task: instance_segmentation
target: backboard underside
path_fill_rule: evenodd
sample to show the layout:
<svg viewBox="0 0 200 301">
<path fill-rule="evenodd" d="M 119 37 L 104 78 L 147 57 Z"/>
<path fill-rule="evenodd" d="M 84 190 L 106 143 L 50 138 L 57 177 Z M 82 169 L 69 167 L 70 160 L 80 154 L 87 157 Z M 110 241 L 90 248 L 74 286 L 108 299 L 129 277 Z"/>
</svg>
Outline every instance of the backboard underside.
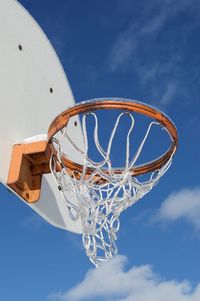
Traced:
<svg viewBox="0 0 200 301">
<path fill-rule="evenodd" d="M 0 116 L 1 123 L 0 132 L 0 180 L 5 186 L 7 182 L 12 151 L 13 145 L 18 143 L 22 143 L 27 138 L 43 134 L 42 139 L 47 134 L 48 128 L 52 120 L 69 106 L 74 104 L 74 99 L 66 76 L 53 48 L 45 35 L 35 21 L 23 7 L 16 0 L 1 0 L 0 7 L 0 38 L 2 42 L 0 45 L 0 88 L 1 105 Z M 83 232 L 82 231 L 81 221 L 73 222 L 70 218 L 66 206 L 61 199 L 52 178 L 51 174 L 43 176 L 42 185 L 41 197 L 39 201 L 29 206 L 50 223 L 57 227 L 79 233 Z M 70 121 L 69 132 L 75 141 L 81 148 L 83 145 L 83 139 L 79 121 L 77 117 Z M 72 146 L 67 145 L 67 151 L 74 160 L 79 161 L 78 153 L 73 152 Z M 73 194 L 68 197 L 76 204 Z"/>
</svg>

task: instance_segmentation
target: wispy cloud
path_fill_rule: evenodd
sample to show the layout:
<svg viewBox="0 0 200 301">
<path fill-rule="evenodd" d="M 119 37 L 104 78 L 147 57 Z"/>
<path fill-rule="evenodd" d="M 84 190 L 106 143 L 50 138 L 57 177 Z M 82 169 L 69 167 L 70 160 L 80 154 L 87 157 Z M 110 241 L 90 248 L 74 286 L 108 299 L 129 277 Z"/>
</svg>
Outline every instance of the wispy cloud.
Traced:
<svg viewBox="0 0 200 301">
<path fill-rule="evenodd" d="M 188 221 L 194 225 L 199 231 L 200 229 L 200 188 L 196 188 L 192 189 L 183 189 L 177 192 L 171 194 L 162 204 L 156 216 L 156 220 L 161 221 L 166 221 L 171 222 L 175 221 L 179 219 L 184 219 Z"/>
<path fill-rule="evenodd" d="M 153 96 L 152 103 L 163 108 L 167 107 L 170 104 L 176 99 L 179 95 L 184 93 L 184 87 L 180 88 L 180 84 L 177 75 L 179 72 L 179 66 L 178 66 L 180 59 L 180 55 L 176 55 L 167 61 L 163 62 L 156 61 L 153 67 L 151 62 L 138 66 L 138 70 L 137 72 L 140 79 L 141 84 L 149 90 L 147 91 L 151 91 L 151 95 Z M 173 75 L 176 73 L 176 76 Z M 180 92 L 181 89 L 181 93 Z"/>
<path fill-rule="evenodd" d="M 117 39 L 114 44 L 109 58 L 108 61 L 108 67 L 110 71 L 115 71 L 123 64 L 128 61 L 136 49 L 138 45 L 138 37 L 137 39 L 138 34 L 135 34 L 135 24 L 131 24 Z"/>
<path fill-rule="evenodd" d="M 176 301 L 200 301 L 200 282 L 194 289 L 188 281 L 165 280 L 155 273 L 150 265 L 134 266 L 128 270 L 126 268 L 127 258 L 123 256 L 118 256 L 98 269 L 90 270 L 86 275 L 83 281 L 78 284 L 66 293 L 60 293 L 51 295 L 49 298 L 55 300 L 69 301 L 90 300 L 94 300 L 95 298 L 106 301 L 110 300 L 115 301 L 169 301 L 167 300 Z"/>
<path fill-rule="evenodd" d="M 161 106 L 165 106 L 169 104 L 173 101 L 173 97 L 175 96 L 177 88 L 175 82 L 169 82 L 166 87 L 166 89 L 160 100 L 160 104 Z"/>
<path fill-rule="evenodd" d="M 148 89 L 151 99 L 159 100 L 159 106 L 167 106 L 182 93 L 184 94 L 184 86 L 180 84 L 183 71 L 184 47 L 187 45 L 187 38 L 191 33 L 199 24 L 197 21 L 191 22 L 186 27 L 184 24 L 179 28 L 170 32 L 170 24 L 176 20 L 181 13 L 186 13 L 194 20 L 198 19 L 194 8 L 199 6 L 196 0 L 190 2 L 185 0 L 177 1 L 168 0 L 160 1 L 156 0 L 152 2 L 142 1 L 144 9 L 137 11 L 137 7 L 133 13 L 133 17 L 127 26 L 119 35 L 114 42 L 107 61 L 108 71 L 112 72 L 127 69 L 137 76 L 142 86 Z M 176 39 L 182 34 L 181 42 L 185 45 L 180 46 Z M 165 33 L 165 39 L 162 38 Z M 181 90 L 177 88 L 181 86 Z"/>
<path fill-rule="evenodd" d="M 127 27 L 117 38 L 114 44 L 109 57 L 109 67 L 111 71 L 117 70 L 121 65 L 126 63 L 135 53 L 139 45 L 140 45 L 148 39 L 153 37 L 155 40 L 155 37 L 163 28 L 168 21 L 187 7 L 188 7 L 188 3 L 185 1 L 179 1 L 179 4 L 174 5 L 174 1 L 167 0 L 160 2 L 154 1 L 154 3 L 150 5 L 147 4 L 148 8 L 144 10 L 138 14 L 137 19 L 134 19 Z M 145 0 L 143 5 L 146 6 Z"/>
</svg>

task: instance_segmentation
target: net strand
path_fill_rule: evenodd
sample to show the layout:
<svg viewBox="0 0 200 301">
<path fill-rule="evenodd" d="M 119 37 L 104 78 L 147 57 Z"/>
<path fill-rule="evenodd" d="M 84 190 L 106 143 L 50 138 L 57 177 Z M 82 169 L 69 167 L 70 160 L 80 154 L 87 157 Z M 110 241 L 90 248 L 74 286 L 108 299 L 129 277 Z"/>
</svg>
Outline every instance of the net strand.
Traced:
<svg viewBox="0 0 200 301">
<path fill-rule="evenodd" d="M 55 182 L 61 194 L 61 196 L 68 210 L 70 218 L 74 221 L 81 219 L 83 230 L 82 240 L 87 255 L 93 264 L 98 267 L 102 261 L 106 261 L 117 253 L 117 247 L 115 243 L 120 226 L 119 215 L 127 208 L 131 206 L 151 190 L 168 169 L 172 162 L 173 153 L 167 163 L 158 170 L 151 173 L 148 180 L 142 182 L 137 179 L 132 172 L 133 168 L 141 153 L 151 130 L 154 125 L 160 126 L 160 123 L 154 121 L 150 123 L 142 140 L 132 159 L 130 159 L 130 136 L 134 128 L 135 120 L 132 114 L 125 112 L 121 113 L 117 118 L 111 133 L 107 148 L 105 151 L 99 141 L 98 124 L 98 119 L 95 113 L 91 112 L 83 115 L 82 122 L 84 145 L 84 150 L 80 149 L 69 136 L 67 132 L 67 126 L 61 131 L 61 135 L 59 139 L 52 138 L 52 142 L 57 154 L 52 153 L 50 161 L 50 168 Z M 128 116 L 130 120 L 126 141 L 125 169 L 120 173 L 116 173 L 112 165 L 110 156 L 113 145 L 113 141 L 120 123 L 121 118 L 125 115 Z M 83 158 L 83 170 L 77 179 L 75 171 L 70 174 L 65 166 L 64 167 L 62 145 L 66 140 L 71 144 L 74 149 L 80 153 Z M 94 140 L 96 147 L 103 159 L 99 162 L 95 162 L 88 156 L 88 142 L 87 119 L 90 115 L 94 120 Z M 78 202 L 77 206 L 72 203 L 69 199 L 68 192 L 72 192 L 75 196 Z M 87 168 L 92 168 L 95 170 L 89 175 L 87 175 Z M 164 128 L 167 132 L 170 135 L 168 131 Z"/>
</svg>

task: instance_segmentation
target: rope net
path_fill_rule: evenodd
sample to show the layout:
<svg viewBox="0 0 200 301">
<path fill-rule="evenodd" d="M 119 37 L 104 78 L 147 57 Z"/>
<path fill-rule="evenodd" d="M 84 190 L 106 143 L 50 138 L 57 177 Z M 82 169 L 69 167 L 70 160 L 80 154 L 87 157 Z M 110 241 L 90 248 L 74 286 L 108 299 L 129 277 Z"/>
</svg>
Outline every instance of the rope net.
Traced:
<svg viewBox="0 0 200 301">
<path fill-rule="evenodd" d="M 50 162 L 50 168 L 54 179 L 68 210 L 71 219 L 75 221 L 81 218 L 83 230 L 82 239 L 85 250 L 87 255 L 93 264 L 98 267 L 101 262 L 112 258 L 117 252 L 116 240 L 120 225 L 119 217 L 122 212 L 140 199 L 152 189 L 171 165 L 173 154 L 165 165 L 158 170 L 148 174 L 148 179 L 141 181 L 134 175 L 133 170 L 140 155 L 149 134 L 153 126 L 161 126 L 159 122 L 153 121 L 149 124 L 143 139 L 133 157 L 130 156 L 130 136 L 134 128 L 135 120 L 132 114 L 125 112 L 119 114 L 112 130 L 106 151 L 99 142 L 98 127 L 99 127 L 97 115 L 93 112 L 82 115 L 82 124 L 84 143 L 84 150 L 80 149 L 69 136 L 67 132 L 67 126 L 60 131 L 59 138 L 55 137 L 51 140 L 56 151 L 52 154 Z M 125 114 L 131 120 L 127 135 L 125 149 L 126 153 L 125 160 L 125 165 L 122 172 L 116 172 L 110 157 L 113 141 L 120 123 L 121 119 Z M 70 172 L 65 166 L 62 158 L 67 155 L 63 152 L 63 144 L 66 140 L 71 144 L 76 151 L 80 153 L 83 159 L 83 168 L 81 173 L 77 177 L 77 171 Z M 95 123 L 94 130 L 94 140 L 96 147 L 102 158 L 102 162 L 97 162 L 91 159 L 88 154 L 88 135 L 86 121 L 89 115 L 93 117 Z M 68 192 L 72 192 L 78 201 L 78 205 L 73 204 L 68 197 Z M 91 174 L 87 175 L 88 168 L 92 168 Z M 163 129 L 169 134 L 166 128 Z"/>
</svg>

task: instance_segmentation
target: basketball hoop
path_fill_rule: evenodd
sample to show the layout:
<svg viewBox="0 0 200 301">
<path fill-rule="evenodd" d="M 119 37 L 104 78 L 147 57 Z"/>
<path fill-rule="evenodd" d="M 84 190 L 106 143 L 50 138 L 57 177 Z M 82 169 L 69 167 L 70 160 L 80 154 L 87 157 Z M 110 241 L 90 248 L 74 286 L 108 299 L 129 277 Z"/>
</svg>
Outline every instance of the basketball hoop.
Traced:
<svg viewBox="0 0 200 301">
<path fill-rule="evenodd" d="M 172 122 L 168 117 L 158 110 L 145 104 L 124 99 L 107 99 L 97 100 L 82 103 L 70 108 L 58 116 L 52 123 L 49 129 L 48 136 L 48 140 L 52 147 L 50 159 L 50 169 L 57 186 L 60 192 L 61 196 L 69 211 L 70 218 L 75 221 L 81 218 L 83 229 L 83 243 L 87 255 L 97 267 L 101 261 L 107 260 L 117 253 L 117 248 L 115 243 L 120 224 L 119 219 L 120 214 L 126 209 L 131 206 L 151 190 L 158 182 L 171 165 L 173 156 L 176 150 L 178 138 L 176 128 Z M 171 142 L 169 149 L 160 157 L 141 165 L 137 166 L 136 163 L 142 151 L 144 145 L 151 130 L 154 126 L 161 127 L 169 135 Z M 121 168 L 114 168 L 110 156 L 113 141 L 123 116 L 130 119 L 130 126 L 127 133 L 125 149 L 126 155 L 125 166 Z M 112 109 L 120 111 L 111 133 L 108 144 L 107 149 L 103 148 L 98 138 L 99 124 L 96 112 L 99 110 L 110 110 Z M 133 157 L 130 159 L 130 136 L 134 128 L 135 120 L 133 113 L 145 115 L 151 119 L 143 139 Z M 83 136 L 85 144 L 85 148 L 81 149 L 77 146 L 68 134 L 68 122 L 73 116 L 83 114 L 82 121 Z M 94 120 L 95 125 L 94 130 L 94 140 L 96 147 L 102 158 L 101 162 L 95 161 L 88 156 L 88 137 L 86 124 L 88 116 L 91 116 Z M 66 143 L 70 143 L 74 149 L 82 156 L 83 161 L 82 165 L 70 159 L 68 155 L 64 151 L 63 147 Z M 78 201 L 78 205 L 73 204 L 70 200 L 68 196 L 69 191 L 76 195 Z M 148 179 L 144 181 L 138 180 L 138 176 L 148 174 Z"/>
<path fill-rule="evenodd" d="M 68 218 L 75 222 L 81 219 L 83 235 L 83 244 L 90 260 L 97 266 L 103 261 L 107 260 L 117 253 L 117 248 L 115 243 L 120 225 L 119 218 L 120 214 L 139 200 L 155 186 L 171 165 L 173 156 L 177 147 L 178 137 L 176 128 L 170 119 L 160 111 L 143 103 L 122 99 L 97 99 L 93 101 L 80 103 L 68 109 L 55 118 L 50 126 L 46 140 L 42 141 L 27 138 L 24 143 L 14 145 L 7 185 L 29 204 L 39 201 L 41 187 L 42 175 L 51 172 L 68 214 Z M 136 165 L 146 142 L 147 138 L 154 127 L 161 127 L 170 139 L 170 146 L 163 155 L 143 164 Z M 127 134 L 123 133 L 126 142 L 122 145 L 125 149 L 125 163 L 123 167 L 115 167 L 111 157 L 111 151 L 114 139 L 119 128 L 122 118 L 130 119 Z M 113 125 L 107 146 L 102 146 L 99 139 L 99 122 L 97 112 L 107 110 L 119 112 Z M 135 114 L 146 117 L 151 120 L 145 129 L 144 136 L 141 140 L 134 154 L 130 153 L 131 136 L 136 123 Z M 83 149 L 75 143 L 68 133 L 68 126 L 71 119 L 77 115 L 82 115 L 82 126 L 84 145 Z M 102 159 L 98 160 L 91 158 L 89 153 L 87 120 L 90 116 L 94 121 L 94 128 L 93 133 L 95 146 Z M 73 161 L 65 151 L 65 147 L 68 142 L 82 159 L 83 164 Z M 76 202 L 71 199 L 72 194 L 75 198 Z M 146 174 L 146 178 L 140 178 Z"/>
</svg>

